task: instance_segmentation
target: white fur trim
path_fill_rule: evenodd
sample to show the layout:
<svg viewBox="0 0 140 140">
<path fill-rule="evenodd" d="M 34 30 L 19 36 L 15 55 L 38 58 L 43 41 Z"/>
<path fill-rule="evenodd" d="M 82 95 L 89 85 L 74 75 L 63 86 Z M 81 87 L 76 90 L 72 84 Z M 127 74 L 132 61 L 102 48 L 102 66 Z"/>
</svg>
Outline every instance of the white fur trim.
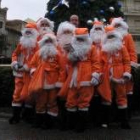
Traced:
<svg viewBox="0 0 140 140">
<path fill-rule="evenodd" d="M 130 80 L 132 76 L 129 72 L 125 72 L 124 74 L 123 72 L 123 77 L 128 77 L 129 79 Z"/>
<path fill-rule="evenodd" d="M 33 108 L 33 106 L 31 105 L 25 104 L 24 107 L 27 108 Z"/>
<path fill-rule="evenodd" d="M 111 81 L 118 84 L 124 84 L 125 82 L 123 78 L 118 79 L 111 77 L 113 78 L 110 78 Z"/>
<path fill-rule="evenodd" d="M 118 109 L 126 109 L 127 107 L 127 105 L 121 105 L 123 106 L 119 105 L 118 104 Z"/>
<path fill-rule="evenodd" d="M 111 25 L 114 26 L 117 24 L 121 24 L 121 25 L 124 29 L 128 29 L 129 28 L 126 22 L 121 18 L 114 18 L 112 21 Z"/>
<path fill-rule="evenodd" d="M 32 68 L 30 71 L 30 75 L 32 75 L 36 70 L 36 68 Z"/>
<path fill-rule="evenodd" d="M 18 63 L 17 61 L 13 61 L 11 64 L 11 68 L 13 69 L 15 65 L 19 64 Z"/>
<path fill-rule="evenodd" d="M 127 95 L 133 95 L 133 91 L 129 91 L 128 93 L 127 91 Z"/>
<path fill-rule="evenodd" d="M 78 71 L 77 67 L 74 67 L 73 73 L 72 76 L 70 83 L 70 86 L 68 87 L 72 88 L 73 86 L 76 87 L 77 87 L 77 75 Z"/>
<path fill-rule="evenodd" d="M 139 67 L 139 64 L 135 62 L 131 61 L 131 63 L 130 63 L 132 67 L 137 68 Z"/>
<path fill-rule="evenodd" d="M 48 23 L 51 30 L 53 31 L 54 27 L 54 22 L 50 20 L 47 18 L 40 18 L 37 22 L 37 28 L 39 29 L 41 25 L 41 22 L 47 22 Z"/>
<path fill-rule="evenodd" d="M 57 117 L 58 115 L 58 113 L 56 113 L 48 111 L 47 114 L 52 115 L 50 116 Z"/>
<path fill-rule="evenodd" d="M 75 26 L 69 22 L 67 21 L 60 23 L 59 28 L 58 26 L 57 37 L 60 37 L 63 33 L 64 31 L 68 30 L 72 32 L 74 35 Z"/>
<path fill-rule="evenodd" d="M 56 82 L 55 86 L 58 88 L 61 88 L 63 85 L 64 84 L 60 82 Z"/>
<path fill-rule="evenodd" d="M 54 84 L 46 84 L 45 82 L 43 89 L 53 89 L 57 86 Z"/>
<path fill-rule="evenodd" d="M 12 103 L 12 107 L 21 107 L 23 105 L 20 103 Z"/>
<path fill-rule="evenodd" d="M 91 86 L 91 81 L 82 81 L 81 83 L 80 81 L 80 86 Z"/>
<path fill-rule="evenodd" d="M 67 108 L 67 111 L 72 112 L 76 112 L 77 110 L 77 108 L 75 107 L 71 108 Z"/>
<path fill-rule="evenodd" d="M 84 107 L 86 108 L 78 108 L 79 111 L 88 111 L 89 110 L 88 107 Z"/>
<path fill-rule="evenodd" d="M 23 78 L 23 74 L 22 74 L 18 72 L 13 70 L 13 76 L 21 78 L 22 76 Z"/>
</svg>

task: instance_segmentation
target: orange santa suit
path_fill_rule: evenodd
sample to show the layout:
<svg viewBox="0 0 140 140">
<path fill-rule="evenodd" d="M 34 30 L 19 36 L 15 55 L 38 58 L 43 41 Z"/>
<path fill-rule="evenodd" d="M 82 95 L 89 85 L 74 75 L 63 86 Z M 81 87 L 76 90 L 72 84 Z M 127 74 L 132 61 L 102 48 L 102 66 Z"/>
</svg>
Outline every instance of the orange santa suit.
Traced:
<svg viewBox="0 0 140 140">
<path fill-rule="evenodd" d="M 28 95 L 28 87 L 30 80 L 30 74 L 29 63 L 34 54 L 38 49 L 37 38 L 38 34 L 36 24 L 32 23 L 28 23 L 25 27 L 22 32 L 22 37 L 20 38 L 20 42 L 15 50 L 12 55 L 12 62 L 11 66 L 13 70 L 13 74 L 15 77 L 15 89 L 14 91 L 12 104 L 13 110 L 13 115 L 9 120 L 9 124 L 18 123 L 20 119 L 20 115 L 22 104 L 26 99 Z"/>
<path fill-rule="evenodd" d="M 123 35 L 123 44 L 126 48 L 128 52 L 130 59 L 131 63 L 130 63 L 132 67 L 136 68 L 138 67 L 137 60 L 137 56 L 135 44 L 132 36 L 129 32 L 128 34 L 128 28 L 129 28 L 127 24 L 123 19 L 119 17 L 120 18 L 115 18 L 113 19 L 111 24 Z M 126 84 L 126 91 L 128 95 L 129 93 L 129 95 L 133 94 L 133 84 L 132 80 Z"/>
<path fill-rule="evenodd" d="M 12 57 L 12 62 L 11 66 L 13 69 L 13 74 L 15 77 L 15 90 L 14 90 L 12 106 L 22 106 L 22 102 L 25 101 L 26 98 L 28 94 L 28 87 L 30 80 L 30 73 L 29 64 L 34 54 L 39 48 L 35 38 L 35 46 L 31 46 L 30 49 L 27 45 L 27 47 L 24 47 L 24 44 L 20 43 L 18 45 L 15 51 L 13 52 Z M 27 24 L 25 30 L 24 29 L 23 34 L 27 31 L 29 30 L 31 33 L 33 31 L 36 35 L 38 34 L 36 30 L 36 25 L 32 24 L 28 23 L 30 24 Z M 30 28 L 34 28 L 32 29 Z"/>
<path fill-rule="evenodd" d="M 125 89 L 126 82 L 130 80 L 131 78 L 131 73 L 130 75 L 131 70 L 130 63 L 130 58 L 127 50 L 125 46 L 123 46 L 122 41 L 122 37 L 119 33 L 115 32 L 113 26 L 107 26 L 106 29 L 106 36 L 103 41 L 102 45 L 101 64 L 102 65 L 103 65 L 102 69 L 104 76 L 103 81 L 100 86 L 100 91 L 109 97 L 106 98 L 111 100 L 111 89 L 114 89 L 116 94 L 116 100 L 119 111 L 119 114 L 121 123 L 121 127 L 126 129 L 130 127 L 128 123 L 127 116 L 127 110 L 126 112 L 127 106 L 127 100 L 126 87 Z"/>
<path fill-rule="evenodd" d="M 32 79 L 29 86 L 29 91 L 31 95 L 34 94 L 35 94 L 36 113 L 38 117 L 36 118 L 42 118 L 40 117 L 44 114 L 55 117 L 58 115 L 58 109 L 56 100 L 57 96 L 57 89 L 55 88 L 61 88 L 62 85 L 65 79 L 65 72 L 62 59 L 61 58 L 59 51 L 57 49 L 56 37 L 54 35 L 50 34 L 46 34 L 40 41 L 39 43 L 40 49 L 38 52 L 36 52 L 30 64 L 31 68 L 31 71 Z M 50 44 L 49 40 L 50 42 L 51 40 L 51 46 Z M 48 42 L 48 46 L 47 44 Z"/>
<path fill-rule="evenodd" d="M 65 92 L 66 93 L 67 99 L 66 106 L 68 113 L 68 120 L 71 120 L 68 125 L 75 125 L 75 117 L 77 110 L 78 112 L 78 118 L 79 118 L 77 125 L 77 131 L 83 131 L 85 126 L 85 119 L 87 115 L 88 110 L 90 101 L 93 95 L 94 90 L 93 86 L 98 84 L 100 68 L 97 55 L 96 56 L 96 51 L 94 46 L 92 46 L 92 44 L 88 34 L 88 29 L 86 28 L 75 28 L 75 33 L 72 44 L 73 49 L 72 51 L 68 53 L 68 58 L 69 62 L 68 67 L 68 76 L 66 81 L 59 94 L 61 96 L 63 96 Z"/>
</svg>

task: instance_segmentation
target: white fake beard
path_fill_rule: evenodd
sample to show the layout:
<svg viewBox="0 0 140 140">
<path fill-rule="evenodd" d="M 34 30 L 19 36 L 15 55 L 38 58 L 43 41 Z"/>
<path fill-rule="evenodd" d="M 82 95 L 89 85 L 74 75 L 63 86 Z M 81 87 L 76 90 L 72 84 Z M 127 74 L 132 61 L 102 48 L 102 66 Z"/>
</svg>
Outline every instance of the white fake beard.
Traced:
<svg viewBox="0 0 140 140">
<path fill-rule="evenodd" d="M 87 53 L 88 53 L 90 49 L 92 44 L 90 40 L 87 41 L 83 43 L 83 42 L 76 41 L 76 39 L 74 39 L 72 44 L 74 51 L 69 53 L 68 55 L 68 59 L 72 61 L 83 60 L 87 59 Z"/>
<path fill-rule="evenodd" d="M 72 34 L 68 34 L 66 35 L 65 34 L 61 35 L 58 39 L 58 42 L 60 46 L 60 47 L 65 48 L 63 47 L 67 44 L 70 44 L 72 40 L 73 35 Z"/>
<path fill-rule="evenodd" d="M 49 33 L 53 33 L 51 29 L 49 28 L 51 27 L 41 27 L 39 30 L 40 35 L 48 34 Z"/>
<path fill-rule="evenodd" d="M 117 28 L 116 27 L 116 31 L 118 31 L 123 37 L 128 34 L 128 30 L 121 27 Z"/>
<path fill-rule="evenodd" d="M 36 47 L 37 37 L 32 35 L 25 35 L 20 38 L 20 43 L 22 46 L 22 47 L 27 49 L 28 48 L 32 48 Z"/>
<path fill-rule="evenodd" d="M 44 45 L 40 48 L 39 53 L 42 59 L 45 60 L 49 57 L 53 57 L 56 56 L 57 52 L 57 51 L 56 47 L 52 44 L 46 44 Z"/>
<path fill-rule="evenodd" d="M 112 54 L 116 53 L 118 51 L 122 48 L 122 40 L 118 38 L 114 37 L 116 38 L 110 39 L 106 39 L 105 43 L 102 45 L 102 51 Z"/>
<path fill-rule="evenodd" d="M 102 38 L 102 35 L 105 33 L 102 31 L 94 31 L 92 32 L 91 30 L 90 37 L 92 41 L 92 42 L 96 43 L 100 43 Z"/>
</svg>

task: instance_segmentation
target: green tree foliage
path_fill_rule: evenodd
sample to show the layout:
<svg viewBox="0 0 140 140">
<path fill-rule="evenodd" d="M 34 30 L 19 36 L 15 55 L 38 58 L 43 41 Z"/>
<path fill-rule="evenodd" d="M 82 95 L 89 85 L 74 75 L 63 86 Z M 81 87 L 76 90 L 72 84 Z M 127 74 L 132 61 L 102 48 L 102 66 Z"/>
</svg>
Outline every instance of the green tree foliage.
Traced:
<svg viewBox="0 0 140 140">
<path fill-rule="evenodd" d="M 69 20 L 69 18 L 72 14 L 76 14 L 79 16 L 80 20 L 80 26 L 85 27 L 87 26 L 87 21 L 90 20 L 94 20 L 94 18 L 98 18 L 99 20 L 103 20 L 103 19 L 107 20 L 104 22 L 109 22 L 109 19 L 113 17 L 123 17 L 123 13 L 121 11 L 121 6 L 122 6 L 120 2 L 117 1 L 119 0 L 68 0 L 69 4 L 69 7 L 61 3 L 61 0 L 50 0 L 47 4 L 47 8 L 48 12 L 46 13 L 45 17 L 47 17 L 52 20 L 56 23 L 56 27 L 60 22 L 67 20 Z"/>
</svg>

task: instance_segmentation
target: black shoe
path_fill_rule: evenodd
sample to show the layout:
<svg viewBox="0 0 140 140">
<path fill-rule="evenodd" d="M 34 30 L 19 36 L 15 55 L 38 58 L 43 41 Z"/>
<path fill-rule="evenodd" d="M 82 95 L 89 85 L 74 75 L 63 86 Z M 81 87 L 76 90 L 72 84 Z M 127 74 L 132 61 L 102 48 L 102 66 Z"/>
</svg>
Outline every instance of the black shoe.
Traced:
<svg viewBox="0 0 140 140">
<path fill-rule="evenodd" d="M 19 107 L 13 107 L 13 115 L 9 120 L 9 124 L 16 124 L 20 122 L 21 116 L 20 118 L 21 110 L 23 108 Z"/>
<path fill-rule="evenodd" d="M 34 108 L 29 108 L 25 107 L 23 111 L 22 116 L 23 121 L 27 122 L 28 123 L 33 123 L 34 117 L 35 117 L 35 113 Z"/>
<path fill-rule="evenodd" d="M 127 109 L 119 109 L 119 115 L 120 119 L 119 117 L 121 124 L 121 128 L 124 129 L 131 129 L 131 127 L 128 122 L 127 111 Z"/>
<path fill-rule="evenodd" d="M 102 105 L 102 109 L 101 122 L 101 127 L 104 128 L 108 128 L 109 124 L 110 112 L 111 106 L 109 105 Z"/>
<path fill-rule="evenodd" d="M 85 131 L 87 122 L 88 111 L 78 111 L 78 116 L 76 128 L 75 130 L 77 133 L 81 133 Z"/>
<path fill-rule="evenodd" d="M 50 114 L 45 114 L 43 124 L 42 122 L 41 128 L 44 129 L 51 129 L 55 127 L 57 121 L 57 117 L 49 115 Z"/>
<path fill-rule="evenodd" d="M 122 122 L 121 124 L 121 128 L 124 129 L 131 129 L 131 127 L 128 122 Z"/>
<path fill-rule="evenodd" d="M 32 125 L 33 128 L 37 128 L 41 127 L 41 126 L 43 123 L 45 114 L 41 114 L 37 113 L 35 115 L 34 123 Z"/>
</svg>

